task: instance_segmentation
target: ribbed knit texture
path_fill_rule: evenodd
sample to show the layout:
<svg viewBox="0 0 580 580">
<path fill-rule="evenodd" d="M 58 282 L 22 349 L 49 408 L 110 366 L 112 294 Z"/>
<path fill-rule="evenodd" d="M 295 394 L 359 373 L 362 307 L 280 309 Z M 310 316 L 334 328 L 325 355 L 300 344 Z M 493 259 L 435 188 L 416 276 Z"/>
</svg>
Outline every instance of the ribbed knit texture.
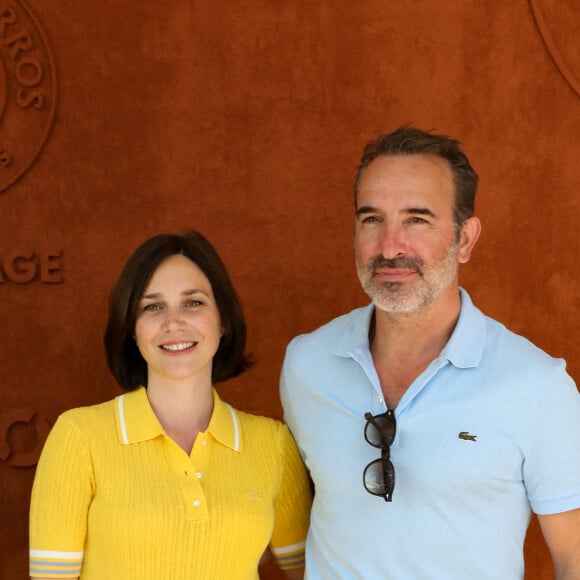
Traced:
<svg viewBox="0 0 580 580">
<path fill-rule="evenodd" d="M 146 440 L 122 444 L 115 418 L 116 400 L 96 406 L 68 411 L 59 418 L 46 443 L 37 470 L 31 502 L 30 551 L 84 552 L 81 580 L 127 580 L 256 579 L 259 558 L 270 542 L 280 562 L 292 567 L 303 562 L 303 542 L 306 536 L 311 498 L 307 480 L 297 449 L 287 428 L 277 421 L 236 411 L 240 437 L 240 451 L 219 441 L 209 433 L 198 436 L 190 457 L 163 433 Z M 70 578 L 69 572 L 55 571 L 52 578 Z M 67 561 L 66 554 L 52 559 L 55 563 Z M 51 576 L 41 564 L 42 575 Z M 217 399 L 216 405 L 226 405 Z M 39 559 L 31 555 L 31 562 Z"/>
</svg>

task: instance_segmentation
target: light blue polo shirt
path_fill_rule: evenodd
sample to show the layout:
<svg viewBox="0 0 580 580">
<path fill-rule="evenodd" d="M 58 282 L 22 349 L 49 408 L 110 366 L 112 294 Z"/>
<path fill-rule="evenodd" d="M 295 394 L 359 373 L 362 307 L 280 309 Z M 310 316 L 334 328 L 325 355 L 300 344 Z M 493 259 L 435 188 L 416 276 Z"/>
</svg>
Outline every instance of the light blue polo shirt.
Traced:
<svg viewBox="0 0 580 580">
<path fill-rule="evenodd" d="M 377 414 L 387 411 L 369 349 L 368 330 L 374 306 L 358 309 L 334 320 L 310 334 L 297 337 L 289 344 L 281 376 L 281 394 L 286 420 L 295 437 L 315 485 L 316 490 L 306 551 L 307 580 L 365 579 L 508 580 L 524 578 L 523 543 L 532 510 L 542 515 L 580 508 L 580 396 L 561 359 L 555 359 L 476 309 L 465 291 L 461 290 L 462 309 L 454 333 L 438 358 L 414 381 L 396 408 L 397 434 L 390 453 L 397 477 L 392 504 L 365 491 L 361 477 L 366 464 L 380 457 L 380 452 L 364 440 L 365 411 Z"/>
</svg>

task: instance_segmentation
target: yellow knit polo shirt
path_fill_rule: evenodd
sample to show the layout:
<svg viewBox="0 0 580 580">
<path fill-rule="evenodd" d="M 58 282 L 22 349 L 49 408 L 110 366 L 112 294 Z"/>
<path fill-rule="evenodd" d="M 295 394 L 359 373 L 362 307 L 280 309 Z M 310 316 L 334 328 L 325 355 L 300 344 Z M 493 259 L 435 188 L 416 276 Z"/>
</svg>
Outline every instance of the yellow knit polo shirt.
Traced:
<svg viewBox="0 0 580 580">
<path fill-rule="evenodd" d="M 258 579 L 257 563 L 269 544 L 281 568 L 294 568 L 304 564 L 304 547 L 312 498 L 305 470 L 295 444 L 286 426 L 278 421 L 237 411 L 221 400 L 214 389 L 214 409 L 207 431 L 198 435 L 189 457 L 163 430 L 150 405 L 144 387 L 103 404 L 70 410 L 59 416 L 46 442 L 38 465 L 32 493 L 30 519 L 30 576 L 57 578 L 79 577 L 83 580 L 127 580 Z"/>
</svg>

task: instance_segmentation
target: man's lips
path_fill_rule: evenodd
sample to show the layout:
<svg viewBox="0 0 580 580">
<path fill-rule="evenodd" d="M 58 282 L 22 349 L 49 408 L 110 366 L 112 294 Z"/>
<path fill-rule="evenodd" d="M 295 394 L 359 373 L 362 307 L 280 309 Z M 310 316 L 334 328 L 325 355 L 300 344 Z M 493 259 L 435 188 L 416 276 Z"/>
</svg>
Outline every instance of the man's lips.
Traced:
<svg viewBox="0 0 580 580">
<path fill-rule="evenodd" d="M 408 279 L 418 274 L 418 270 L 403 269 L 383 268 L 379 268 L 374 270 L 374 277 L 386 281 L 403 281 Z"/>
</svg>

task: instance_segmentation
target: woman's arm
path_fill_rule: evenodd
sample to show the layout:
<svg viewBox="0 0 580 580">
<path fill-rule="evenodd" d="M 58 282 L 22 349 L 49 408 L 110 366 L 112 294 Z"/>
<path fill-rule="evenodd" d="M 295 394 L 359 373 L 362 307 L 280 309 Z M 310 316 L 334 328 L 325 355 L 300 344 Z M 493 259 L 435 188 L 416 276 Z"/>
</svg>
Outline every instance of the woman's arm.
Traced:
<svg viewBox="0 0 580 580">
<path fill-rule="evenodd" d="M 51 431 L 46 441 L 37 466 L 31 497 L 29 526 L 30 530 L 30 558 L 29 577 L 45 579 L 47 574 L 59 575 L 59 571 L 66 569 L 70 578 L 79 578 L 81 570 L 83 557 L 83 548 L 86 536 L 87 515 L 93 492 L 94 474 L 88 444 L 75 419 L 75 415 L 70 412 L 60 416 Z"/>
<path fill-rule="evenodd" d="M 300 567 L 298 568 L 290 569 L 284 571 L 285 576 L 290 580 L 303 580 L 305 568 L 304 567 Z"/>
<path fill-rule="evenodd" d="M 304 576 L 305 552 L 305 542 L 309 525 L 310 512 L 313 496 L 310 480 L 295 442 L 286 425 L 281 425 L 280 430 L 279 446 L 282 469 L 280 487 L 274 501 L 275 514 L 275 523 L 271 545 L 271 550 L 279 566 L 287 578 L 291 580 L 302 580 Z"/>
<path fill-rule="evenodd" d="M 288 580 L 303 580 L 305 570 L 304 566 L 285 570 L 283 572 L 285 576 Z M 266 549 L 260 560 L 259 567 L 260 567 L 273 561 L 274 559 L 270 549 Z M 44 579 L 38 579 L 41 580 L 46 580 Z"/>
</svg>

